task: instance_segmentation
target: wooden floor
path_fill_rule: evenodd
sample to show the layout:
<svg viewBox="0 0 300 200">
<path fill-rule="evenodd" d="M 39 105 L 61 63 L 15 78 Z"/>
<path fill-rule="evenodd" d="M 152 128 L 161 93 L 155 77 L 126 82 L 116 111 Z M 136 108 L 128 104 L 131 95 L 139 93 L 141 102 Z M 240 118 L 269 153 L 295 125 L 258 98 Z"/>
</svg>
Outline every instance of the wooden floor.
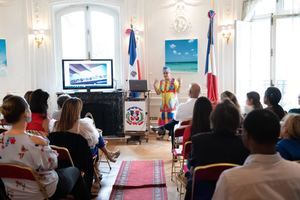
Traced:
<svg viewBox="0 0 300 200">
<path fill-rule="evenodd" d="M 100 168 L 102 175 L 103 173 L 103 178 L 101 182 L 101 187 L 97 197 L 93 199 L 102 200 L 108 200 L 111 192 L 112 186 L 113 185 L 119 169 L 120 165 L 123 160 L 153 160 L 157 159 L 164 160 L 165 171 L 167 184 L 168 199 L 173 200 L 179 199 L 178 191 L 177 193 L 175 183 L 171 181 L 171 157 L 172 159 L 171 152 L 171 143 L 165 139 L 163 140 L 156 140 L 155 135 L 150 135 L 148 144 L 143 141 L 141 145 L 133 143 L 127 145 L 125 140 L 109 140 L 108 148 L 111 150 L 116 149 L 120 149 L 121 154 L 116 163 L 111 163 L 112 169 L 110 172 L 107 163 L 100 163 Z"/>
</svg>

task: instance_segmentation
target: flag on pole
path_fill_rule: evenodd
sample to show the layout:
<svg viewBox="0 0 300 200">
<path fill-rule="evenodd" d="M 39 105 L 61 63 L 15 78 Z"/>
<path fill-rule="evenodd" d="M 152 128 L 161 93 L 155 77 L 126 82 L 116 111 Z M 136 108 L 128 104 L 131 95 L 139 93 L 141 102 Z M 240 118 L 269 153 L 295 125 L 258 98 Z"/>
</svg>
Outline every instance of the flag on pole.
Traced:
<svg viewBox="0 0 300 200">
<path fill-rule="evenodd" d="M 215 14 L 216 13 L 212 10 L 211 9 L 208 13 L 208 16 L 210 20 L 208 33 L 207 38 L 208 36 L 208 41 L 206 57 L 205 73 L 207 76 L 207 94 L 208 100 L 209 98 L 213 105 L 217 104 L 218 100 L 218 93 L 217 78 L 216 74 L 215 57 L 214 47 L 213 30 L 213 21 Z"/>
<path fill-rule="evenodd" d="M 128 51 L 129 57 L 129 80 L 140 80 L 141 78 L 140 66 L 140 62 L 138 58 L 137 49 L 136 41 L 135 36 L 134 30 L 132 28 L 130 32 L 129 45 Z"/>
</svg>

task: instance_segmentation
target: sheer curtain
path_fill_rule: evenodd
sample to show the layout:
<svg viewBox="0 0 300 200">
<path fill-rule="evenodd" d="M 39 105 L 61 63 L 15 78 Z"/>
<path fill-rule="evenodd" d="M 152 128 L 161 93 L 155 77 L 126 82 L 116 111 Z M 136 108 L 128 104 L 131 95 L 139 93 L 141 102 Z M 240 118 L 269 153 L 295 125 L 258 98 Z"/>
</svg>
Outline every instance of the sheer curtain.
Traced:
<svg viewBox="0 0 300 200">
<path fill-rule="evenodd" d="M 242 15 L 242 20 L 244 21 L 248 21 L 253 17 L 255 9 L 255 6 L 262 0 L 245 0 L 244 2 L 243 0 Z"/>
</svg>

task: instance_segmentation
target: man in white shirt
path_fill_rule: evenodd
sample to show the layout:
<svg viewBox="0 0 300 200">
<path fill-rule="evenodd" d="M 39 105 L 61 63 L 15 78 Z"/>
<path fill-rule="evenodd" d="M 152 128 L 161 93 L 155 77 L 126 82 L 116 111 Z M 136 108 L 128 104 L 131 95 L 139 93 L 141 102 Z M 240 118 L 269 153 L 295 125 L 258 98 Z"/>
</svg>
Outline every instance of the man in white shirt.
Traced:
<svg viewBox="0 0 300 200">
<path fill-rule="evenodd" d="M 157 131 L 159 135 L 163 136 L 165 134 L 165 130 L 168 130 L 169 132 L 169 139 L 174 136 L 174 126 L 179 123 L 185 121 L 191 120 L 193 115 L 193 111 L 194 105 L 200 93 L 200 86 L 196 83 L 191 83 L 189 89 L 189 97 L 187 101 L 183 103 L 180 103 L 177 108 L 175 114 L 174 119 L 167 124 L 163 126 L 158 128 L 159 129 L 154 129 L 154 131 Z"/>
<path fill-rule="evenodd" d="M 255 110 L 248 114 L 244 122 L 244 126 L 243 141 L 245 146 L 250 150 L 250 154 L 243 165 L 243 166 L 224 171 L 221 175 L 219 179 L 213 196 L 213 200 L 255 200 L 265 199 L 268 200 L 277 200 L 300 199 L 300 164 L 285 160 L 276 152 L 275 146 L 279 136 L 280 128 L 279 119 L 275 114 L 268 110 Z"/>
</svg>

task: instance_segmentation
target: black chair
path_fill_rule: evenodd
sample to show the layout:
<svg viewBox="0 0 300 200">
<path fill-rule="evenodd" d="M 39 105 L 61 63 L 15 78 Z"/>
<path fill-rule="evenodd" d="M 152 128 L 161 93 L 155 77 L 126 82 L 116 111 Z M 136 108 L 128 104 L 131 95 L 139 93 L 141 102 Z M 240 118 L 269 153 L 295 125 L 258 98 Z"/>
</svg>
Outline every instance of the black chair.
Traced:
<svg viewBox="0 0 300 200">
<path fill-rule="evenodd" d="M 93 180 L 93 160 L 92 153 L 89 146 L 88 145 L 87 140 L 80 135 L 78 134 L 67 132 L 53 132 L 49 134 L 48 139 L 50 140 L 50 144 L 58 146 L 67 148 L 69 151 L 75 166 L 76 167 L 82 172 L 84 173 L 84 177 L 83 177 L 90 192 Z M 58 161 L 58 166 L 62 168 L 62 167 L 66 167 L 68 166 L 64 166 L 64 163 L 60 163 L 60 161 Z"/>
</svg>

